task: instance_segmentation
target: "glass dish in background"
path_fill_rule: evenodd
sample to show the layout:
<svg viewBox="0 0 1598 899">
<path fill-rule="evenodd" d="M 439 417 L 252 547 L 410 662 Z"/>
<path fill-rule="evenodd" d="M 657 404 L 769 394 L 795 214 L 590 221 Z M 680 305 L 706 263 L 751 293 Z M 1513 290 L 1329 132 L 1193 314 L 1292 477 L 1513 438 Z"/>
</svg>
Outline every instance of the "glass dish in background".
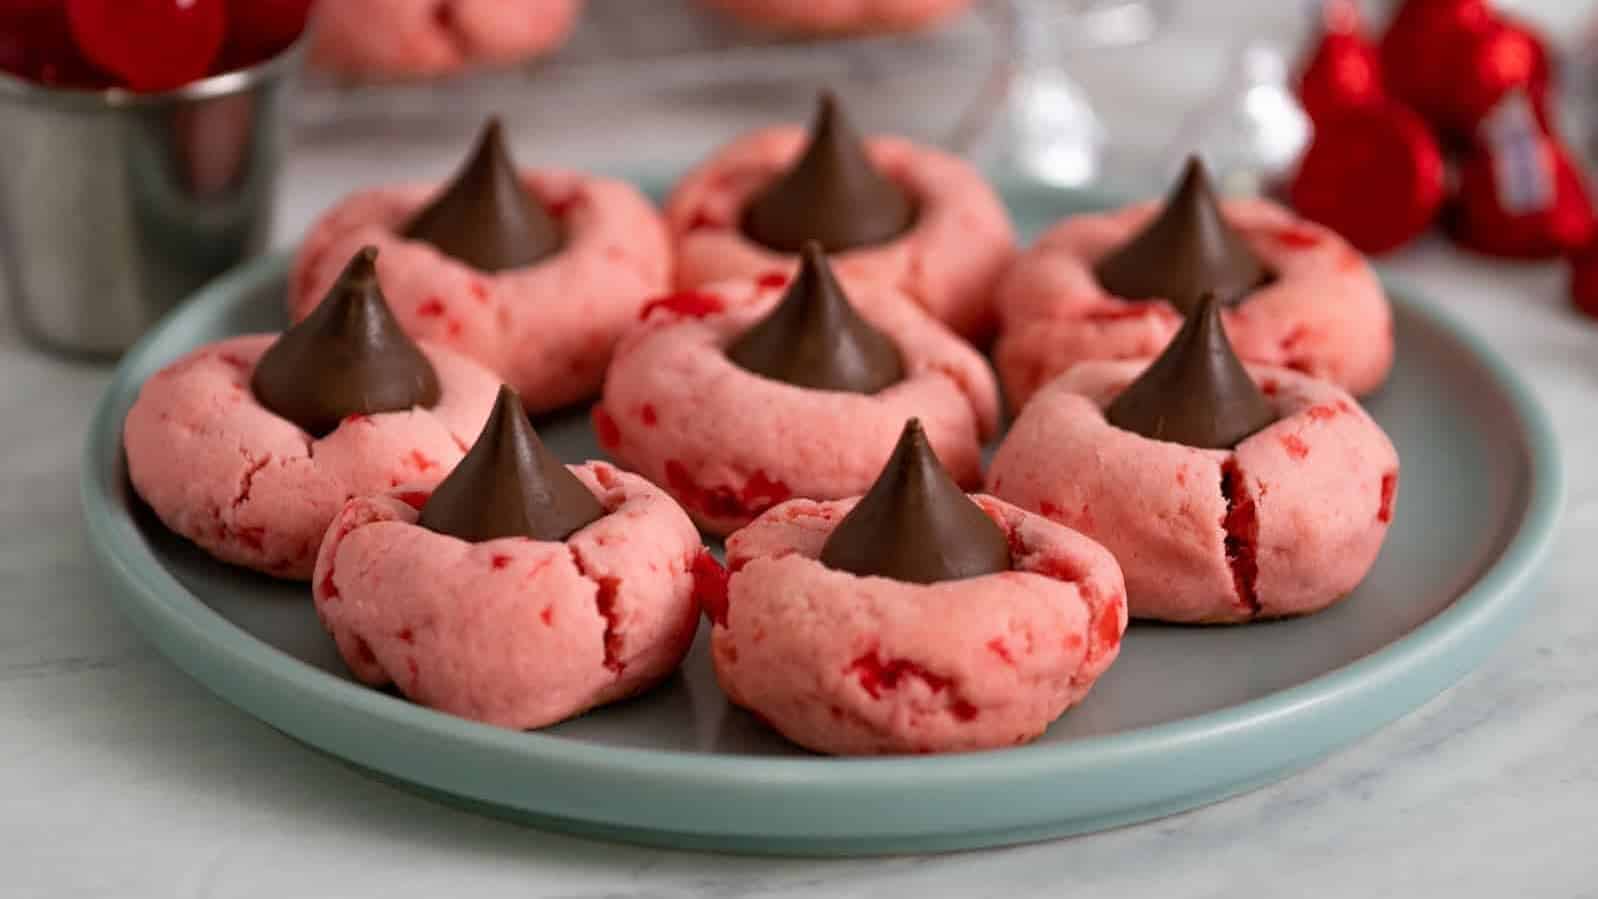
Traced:
<svg viewBox="0 0 1598 899">
<path fill-rule="evenodd" d="M 350 84 L 312 73 L 301 93 L 297 135 L 306 143 L 321 145 L 389 138 L 410 143 L 461 142 L 491 113 L 544 135 L 638 120 L 670 103 L 672 118 L 722 132 L 705 134 L 705 145 L 746 127 L 805 116 L 818 87 L 829 86 L 843 94 L 855 119 L 867 130 L 899 133 L 994 163 L 1053 154 L 1098 154 L 1103 139 L 1091 107 L 1057 63 L 1061 53 L 1139 43 L 1154 37 L 1169 12 L 1170 0 L 983 0 L 948 23 L 920 33 L 836 39 L 799 39 L 754 30 L 688 0 L 590 0 L 574 35 L 561 50 L 520 67 L 466 72 L 438 79 Z M 633 159 L 681 155 L 648 143 L 631 153 Z M 1097 161 L 1078 159 L 1077 170 L 1092 175 Z M 1011 153 L 1015 141 L 1045 144 Z M 624 143 L 656 136 L 628 134 Z"/>
</svg>

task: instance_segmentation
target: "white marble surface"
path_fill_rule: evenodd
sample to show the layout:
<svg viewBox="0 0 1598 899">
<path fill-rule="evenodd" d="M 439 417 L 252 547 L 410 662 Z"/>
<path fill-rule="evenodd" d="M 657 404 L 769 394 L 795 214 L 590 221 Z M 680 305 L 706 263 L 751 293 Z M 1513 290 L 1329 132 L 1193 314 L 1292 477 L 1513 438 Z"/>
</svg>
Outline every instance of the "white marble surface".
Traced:
<svg viewBox="0 0 1598 899">
<path fill-rule="evenodd" d="M 1388 265 L 1455 309 L 1516 364 L 1552 411 L 1572 469 L 1565 525 L 1547 570 L 1545 594 L 1526 622 L 1479 672 L 1402 722 L 1284 783 L 1220 805 L 1137 827 L 1030 847 L 944 856 L 831 862 L 723 857 L 603 845 L 527 830 L 453 811 L 378 784 L 302 747 L 215 699 L 156 654 L 113 610 L 88 554 L 76 499 L 77 459 L 88 411 L 108 372 L 37 354 L 0 324 L 0 676 L 0 896 L 164 897 L 411 896 L 627 897 L 1047 897 L 1422 896 L 1598 897 L 1592 823 L 1598 795 L 1598 618 L 1591 605 L 1598 580 L 1588 549 L 1598 537 L 1598 473 L 1586 464 L 1598 440 L 1598 325 L 1570 313 L 1560 267 L 1503 265 L 1467 258 L 1432 239 Z M 1084 62 L 1086 79 L 1121 134 L 1156 133 L 1222 54 L 1221 33 L 1196 29 L 1177 38 L 1182 65 L 1142 66 L 1136 59 Z M 448 169 L 452 151 L 440 146 L 315 145 L 303 148 L 292 164 L 279 234 L 283 243 L 349 185 Z M 520 135 L 524 151 L 560 161 L 620 162 L 635 150 L 603 136 L 560 126 Z M 660 155 L 695 152 L 741 122 L 709 114 L 685 122 L 647 121 L 650 145 Z"/>
</svg>

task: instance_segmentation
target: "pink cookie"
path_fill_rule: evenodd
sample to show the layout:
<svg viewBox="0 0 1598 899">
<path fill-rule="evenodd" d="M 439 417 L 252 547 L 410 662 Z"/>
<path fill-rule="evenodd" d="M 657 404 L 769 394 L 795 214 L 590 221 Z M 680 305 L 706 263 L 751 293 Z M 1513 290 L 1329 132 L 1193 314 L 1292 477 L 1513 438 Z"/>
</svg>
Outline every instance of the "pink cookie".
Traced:
<svg viewBox="0 0 1598 899">
<path fill-rule="evenodd" d="M 391 310 L 409 334 L 447 345 L 487 365 L 521 394 L 530 411 L 548 411 L 586 398 L 598 391 L 616 339 L 635 322 L 645 300 L 666 290 L 670 282 L 669 245 L 659 218 L 647 199 L 630 185 L 611 179 L 560 171 L 526 171 L 524 183 L 566 230 L 566 243 L 556 255 L 533 266 L 496 273 L 481 272 L 421 242 L 406 239 L 398 233 L 438 189 L 437 185 L 410 185 L 357 192 L 329 211 L 313 226 L 300 249 L 290 281 L 289 306 L 295 321 L 311 313 L 355 250 L 368 245 L 380 248 L 377 267 Z"/>
<path fill-rule="evenodd" d="M 439 75 L 476 65 L 506 65 L 552 50 L 564 42 L 576 22 L 581 0 L 324 0 L 318 3 L 311 60 L 316 68 L 353 78 L 389 78 Z"/>
<path fill-rule="evenodd" d="M 906 31 L 924 28 L 957 14 L 970 6 L 973 0 L 704 0 L 708 4 L 755 25 L 780 31 L 807 34 L 869 33 Z"/>
<path fill-rule="evenodd" d="M 1078 533 L 988 496 L 973 499 L 1009 535 L 1014 571 L 925 585 L 835 571 L 815 560 L 831 532 L 857 500 L 818 503 L 798 499 L 771 510 L 727 540 L 730 577 L 725 607 L 709 609 L 714 623 L 712 657 L 718 680 L 733 702 L 754 712 L 794 742 L 816 751 L 837 754 L 921 753 L 1006 747 L 1030 741 L 1084 695 L 1117 657 L 1127 618 L 1123 580 L 1114 558 L 1102 547 Z"/>
<path fill-rule="evenodd" d="M 222 560 L 284 578 L 309 579 L 323 533 L 347 498 L 411 484 L 432 485 L 457 463 L 491 410 L 500 383 L 488 371 L 447 350 L 422 344 L 443 391 L 435 408 L 354 416 L 320 439 L 258 404 L 249 385 L 256 362 L 276 338 L 272 334 L 230 338 L 194 351 L 147 380 L 126 419 L 123 437 L 131 482 L 167 527 Z"/>
<path fill-rule="evenodd" d="M 600 500 L 607 514 L 561 542 L 508 538 L 470 543 L 416 525 L 429 491 L 358 498 L 349 502 L 327 532 L 317 559 L 313 593 L 318 613 L 355 676 L 372 685 L 394 684 L 410 699 L 441 711 L 498 726 L 521 729 L 542 727 L 651 688 L 677 668 L 694 638 L 699 612 L 692 569 L 704 550 L 690 521 L 663 492 L 643 480 L 599 461 L 568 467 Z"/>
<path fill-rule="evenodd" d="M 960 158 L 894 137 L 873 137 L 866 142 L 867 152 L 881 173 L 900 184 L 918 203 L 917 219 L 909 232 L 885 244 L 842 252 L 831 257 L 837 273 L 859 280 L 876 279 L 893 286 L 962 335 L 980 338 L 990 333 L 993 325 L 992 293 L 994 284 L 1014 256 L 1014 235 L 1004 205 L 978 172 Z M 798 256 L 769 249 L 744 236 L 739 223 L 747 201 L 800 155 L 808 138 L 804 127 L 780 126 L 757 131 L 734 141 L 682 179 L 666 204 L 666 224 L 677 246 L 677 286 L 687 289 L 725 280 L 754 278 L 767 273 L 793 273 Z"/>
<path fill-rule="evenodd" d="M 1394 350 L 1391 312 L 1384 291 L 1363 256 L 1332 231 L 1298 218 L 1273 202 L 1261 200 L 1228 200 L 1222 204 L 1227 219 L 1277 277 L 1222 314 L 1235 352 L 1247 362 L 1288 368 L 1328 380 L 1361 396 L 1379 387 L 1390 371 Z M 1114 212 L 1070 217 L 1051 228 L 1011 268 L 997 291 L 1002 334 L 995 348 L 995 361 L 1012 408 L 1020 409 L 1042 385 L 1077 362 L 1093 359 L 1143 358 L 1157 356 L 1181 325 L 1181 314 L 1164 300 L 1128 301 L 1105 292 L 1094 274 L 1093 265 L 1140 230 L 1159 209 L 1159 203 L 1144 203 Z"/>
<path fill-rule="evenodd" d="M 1390 524 L 1397 487 L 1399 460 L 1390 439 L 1347 393 L 1335 385 L 1286 370 L 1251 366 L 1250 371 L 1281 418 L 1230 450 L 1206 450 L 1151 439 L 1109 425 L 1101 410 L 1143 370 L 1142 362 L 1083 362 L 1039 391 L 1021 414 L 995 456 L 988 477 L 989 491 L 1103 542 L 1122 564 L 1132 616 L 1176 622 L 1220 623 L 1307 614 L 1324 608 L 1354 589 L 1374 563 Z"/>
<path fill-rule="evenodd" d="M 861 315 L 898 344 L 907 371 L 904 381 L 871 395 L 801 388 L 752 374 L 728 360 L 723 348 L 762 317 L 782 296 L 787 278 L 776 273 L 755 282 L 733 282 L 669 296 L 646 309 L 646 323 L 622 341 L 607 377 L 603 399 L 592 411 L 601 446 L 632 468 L 667 488 L 705 530 L 723 535 L 743 526 L 762 511 L 789 498 L 833 499 L 861 494 L 875 480 L 908 418 L 919 417 L 940 460 L 960 484 L 981 483 L 981 447 L 997 428 L 998 402 L 994 377 L 978 353 L 885 283 L 843 280 Z"/>
</svg>

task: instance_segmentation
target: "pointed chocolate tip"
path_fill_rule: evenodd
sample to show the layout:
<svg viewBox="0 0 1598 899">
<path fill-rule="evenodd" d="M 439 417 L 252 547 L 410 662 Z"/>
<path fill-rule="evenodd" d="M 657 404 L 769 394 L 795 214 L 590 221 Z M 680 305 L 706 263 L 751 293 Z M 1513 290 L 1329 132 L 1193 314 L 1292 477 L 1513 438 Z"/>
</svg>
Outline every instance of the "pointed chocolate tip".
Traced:
<svg viewBox="0 0 1598 899">
<path fill-rule="evenodd" d="M 347 298 L 353 296 L 357 296 L 364 292 L 374 292 L 382 303 L 384 309 L 388 310 L 386 297 L 382 295 L 376 267 L 379 251 L 378 247 L 370 244 L 360 248 L 349 260 L 332 287 L 324 297 L 323 305 L 336 296 Z"/>
<path fill-rule="evenodd" d="M 347 416 L 434 406 L 442 391 L 431 363 L 394 319 L 381 290 L 376 268 L 377 249 L 369 246 L 356 252 L 315 311 L 283 333 L 261 357 L 252 376 L 251 389 L 262 405 L 317 437 L 332 431 Z"/>
<path fill-rule="evenodd" d="M 1106 408 L 1106 419 L 1115 426 L 1154 439 L 1207 449 L 1228 449 L 1277 420 L 1275 412 L 1235 354 L 1220 317 L 1220 303 L 1213 293 L 1205 295 L 1160 356 Z"/>
<path fill-rule="evenodd" d="M 831 130 L 841 111 L 837 94 L 830 88 L 822 88 L 817 95 L 817 104 L 810 131 L 813 136 Z"/>
<path fill-rule="evenodd" d="M 904 233 L 915 223 L 915 205 L 905 190 L 877 170 L 836 96 L 824 90 L 819 97 L 807 144 L 794 164 L 753 198 L 744 212 L 742 227 L 747 237 L 769 248 L 787 253 L 799 253 L 807 240 L 818 240 L 829 253 L 887 242 Z"/>
<path fill-rule="evenodd" d="M 598 500 L 543 444 L 529 422 L 517 393 L 504 385 L 479 437 L 456 468 L 439 484 L 423 508 L 418 524 L 430 530 L 473 542 L 509 537 L 524 537 L 540 541 L 560 541 L 606 514 Z"/>
<path fill-rule="evenodd" d="M 407 226 L 403 236 L 426 243 L 470 266 L 488 273 L 533 265 L 559 250 L 563 242 L 560 227 L 539 201 L 524 186 L 506 144 L 501 120 L 494 116 L 486 122 L 467 161 L 448 184 Z"/>
<path fill-rule="evenodd" d="M 485 121 L 480 133 L 478 145 L 478 153 L 486 146 L 492 147 L 502 154 L 506 154 L 503 130 L 503 119 L 497 115 L 491 115 Z"/>
<path fill-rule="evenodd" d="M 826 261 L 826 251 L 820 242 L 816 240 L 809 240 L 804 243 L 801 252 L 801 270 L 814 272 L 825 268 L 830 272 L 830 267 Z"/>
<path fill-rule="evenodd" d="M 1166 299 L 1186 314 L 1204 293 L 1216 293 L 1224 303 L 1235 304 L 1272 279 L 1272 275 L 1248 244 L 1226 220 L 1203 163 L 1197 155 L 1190 155 L 1159 212 L 1142 230 L 1097 263 L 1094 273 L 1106 291 L 1128 300 Z"/>
<path fill-rule="evenodd" d="M 810 389 L 873 394 L 904 380 L 903 360 L 896 342 L 860 316 L 835 278 L 818 241 L 805 243 L 800 268 L 780 302 L 761 320 L 748 329 L 727 348 L 727 358 L 744 369 L 767 378 Z"/>
<path fill-rule="evenodd" d="M 818 559 L 826 566 L 861 576 L 879 576 L 905 582 L 925 584 L 974 577 L 1009 570 L 1012 563 L 1007 534 L 963 492 L 944 469 L 930 445 L 918 419 L 908 421 L 893 452 L 874 484 L 829 536 Z"/>
</svg>

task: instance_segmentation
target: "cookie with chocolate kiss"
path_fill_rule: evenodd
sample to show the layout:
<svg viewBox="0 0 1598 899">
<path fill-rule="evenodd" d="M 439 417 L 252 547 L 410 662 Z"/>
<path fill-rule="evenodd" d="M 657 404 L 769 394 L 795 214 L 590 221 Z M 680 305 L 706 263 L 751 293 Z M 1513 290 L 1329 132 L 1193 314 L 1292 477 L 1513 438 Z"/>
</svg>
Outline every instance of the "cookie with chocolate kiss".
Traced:
<svg viewBox="0 0 1598 899">
<path fill-rule="evenodd" d="M 909 419 L 890 458 L 874 484 L 829 536 L 818 559 L 827 567 L 861 576 L 880 576 L 904 582 L 924 584 L 963 579 L 1010 570 L 1012 563 L 1007 535 L 948 475 L 928 442 L 918 419 Z"/>
<path fill-rule="evenodd" d="M 1187 315 L 1203 294 L 1212 293 L 1231 306 L 1274 277 L 1242 237 L 1226 222 L 1202 161 L 1193 155 L 1159 213 L 1136 235 L 1095 264 L 1094 272 L 1103 289 L 1119 297 L 1132 300 L 1165 299 Z"/>
<path fill-rule="evenodd" d="M 375 268 L 376 248 L 367 246 L 353 257 L 318 307 L 310 315 L 284 332 L 259 359 L 251 378 L 251 390 L 261 405 L 318 437 L 332 431 L 347 416 L 434 407 L 442 391 L 433 366 L 395 320 L 382 293 Z"/>
<path fill-rule="evenodd" d="M 1228 449 L 1277 420 L 1276 413 L 1235 354 L 1220 318 L 1220 302 L 1214 293 L 1206 294 L 1159 357 L 1109 405 L 1104 415 L 1111 425 L 1151 438 L 1206 449 Z"/>
<path fill-rule="evenodd" d="M 832 92 L 822 92 L 808 142 L 795 164 L 751 199 L 743 214 L 742 231 L 752 240 L 778 252 L 799 253 L 810 239 L 818 241 L 830 254 L 889 241 L 909 231 L 916 218 L 915 203 L 904 189 L 881 173 L 871 161 L 860 138 Z"/>
<path fill-rule="evenodd" d="M 727 349 L 728 358 L 745 370 L 777 381 L 812 389 L 872 394 L 903 381 L 905 374 L 901 353 L 895 342 L 859 315 L 832 273 L 819 242 L 809 240 L 804 247 L 800 269 L 780 301 L 767 316 L 739 336 Z"/>
<path fill-rule="evenodd" d="M 406 238 L 428 243 L 443 253 L 486 273 L 531 266 L 557 252 L 564 242 L 560 226 L 533 194 L 525 187 L 505 143 L 500 119 L 490 118 L 483 129 L 470 158 L 437 196 L 410 221 L 402 233 Z"/>
<path fill-rule="evenodd" d="M 560 541 L 606 514 L 604 508 L 588 489 L 543 444 L 529 422 L 516 391 L 502 385 L 494 408 L 479 437 L 456 468 L 440 483 L 422 509 L 418 523 L 424 528 L 474 543 L 506 537 L 524 537 L 539 541 Z"/>
</svg>

